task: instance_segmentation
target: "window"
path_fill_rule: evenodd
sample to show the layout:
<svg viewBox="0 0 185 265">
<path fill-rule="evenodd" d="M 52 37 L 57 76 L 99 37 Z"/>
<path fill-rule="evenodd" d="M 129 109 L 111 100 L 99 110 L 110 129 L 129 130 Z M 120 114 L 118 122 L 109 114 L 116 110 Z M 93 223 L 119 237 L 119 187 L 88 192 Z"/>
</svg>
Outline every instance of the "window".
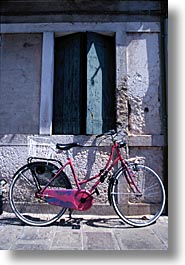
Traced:
<svg viewBox="0 0 185 265">
<path fill-rule="evenodd" d="M 88 32 L 86 33 L 78 33 L 56 38 L 55 43 L 55 59 L 54 74 L 53 117 L 53 134 L 96 134 L 104 132 L 115 127 L 115 51 L 115 39 L 111 36 L 107 36 L 95 33 Z"/>
</svg>

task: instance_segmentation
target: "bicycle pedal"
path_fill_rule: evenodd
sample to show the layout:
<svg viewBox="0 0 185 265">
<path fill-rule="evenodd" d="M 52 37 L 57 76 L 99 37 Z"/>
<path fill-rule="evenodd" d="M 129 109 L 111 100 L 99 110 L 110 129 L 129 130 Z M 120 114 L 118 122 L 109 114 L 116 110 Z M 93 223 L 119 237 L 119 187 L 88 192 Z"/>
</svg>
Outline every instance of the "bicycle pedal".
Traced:
<svg viewBox="0 0 185 265">
<path fill-rule="evenodd" d="M 73 224 L 72 227 L 72 229 L 80 229 L 80 224 Z"/>
</svg>

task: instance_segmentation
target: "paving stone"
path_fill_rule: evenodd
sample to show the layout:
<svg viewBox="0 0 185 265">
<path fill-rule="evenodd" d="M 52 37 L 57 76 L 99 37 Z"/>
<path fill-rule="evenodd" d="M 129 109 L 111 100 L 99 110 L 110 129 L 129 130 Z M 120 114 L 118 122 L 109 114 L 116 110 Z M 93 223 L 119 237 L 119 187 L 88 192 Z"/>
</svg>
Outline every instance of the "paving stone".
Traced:
<svg viewBox="0 0 185 265">
<path fill-rule="evenodd" d="M 16 240 L 20 237 L 22 233 L 23 227 L 15 226 L 7 226 L 2 230 L 0 232 L 0 247 L 1 251 L 3 249 L 10 249 L 10 248 L 15 241 L 16 243 Z"/>
<path fill-rule="evenodd" d="M 15 216 L 3 214 L 3 218 L 0 216 L 0 249 L 3 250 L 79 250 L 154 250 L 168 250 L 168 217 L 162 217 L 153 225 L 143 228 L 134 228 L 119 221 L 119 219 L 114 216 L 94 216 L 82 215 L 71 220 L 67 219 L 46 227 L 35 227 L 21 224 Z"/>
<path fill-rule="evenodd" d="M 32 242 L 34 243 L 30 242 L 26 244 L 24 243 L 18 243 L 14 245 L 9 249 L 12 250 L 48 250 L 49 246 L 47 244 L 38 242 L 39 243 Z"/>
<path fill-rule="evenodd" d="M 113 236 L 111 232 L 85 232 L 84 235 L 84 249 L 87 250 L 110 250 L 119 249 L 118 245 L 113 237 Z"/>
<path fill-rule="evenodd" d="M 61 249 L 65 250 L 82 250 L 82 238 L 81 231 L 62 231 L 60 232 L 56 232 L 54 238 L 53 237 L 53 242 L 51 246 L 51 249 L 55 249 L 57 250 Z"/>
<path fill-rule="evenodd" d="M 162 250 L 167 249 L 166 247 L 159 239 L 151 229 L 147 228 L 131 228 L 133 229 L 129 229 L 121 231 L 114 231 L 115 236 L 117 239 L 120 246 L 120 249 L 125 250 Z"/>
<path fill-rule="evenodd" d="M 55 228 L 51 226 L 52 227 L 31 227 L 28 229 L 24 229 L 24 233 L 21 235 L 20 239 L 25 240 L 31 240 L 42 239 L 46 239 L 46 240 L 52 237 L 53 234 L 55 230 Z"/>
<path fill-rule="evenodd" d="M 159 239 L 162 243 L 163 242 L 167 249 L 168 247 L 168 228 L 167 224 L 163 224 L 163 222 L 160 226 L 158 225 L 152 226 L 151 229 Z"/>
</svg>

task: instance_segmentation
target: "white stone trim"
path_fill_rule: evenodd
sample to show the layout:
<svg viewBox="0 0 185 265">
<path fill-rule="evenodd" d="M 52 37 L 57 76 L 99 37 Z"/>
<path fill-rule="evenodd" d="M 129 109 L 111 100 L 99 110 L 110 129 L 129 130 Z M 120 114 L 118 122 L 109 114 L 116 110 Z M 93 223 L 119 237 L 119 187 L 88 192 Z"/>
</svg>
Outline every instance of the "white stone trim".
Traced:
<svg viewBox="0 0 185 265">
<path fill-rule="evenodd" d="M 52 126 L 53 104 L 53 84 L 54 76 L 53 78 L 54 72 L 54 33 L 52 32 L 44 32 L 43 35 L 42 56 L 42 65 L 41 82 L 40 113 L 40 129 L 39 133 L 42 135 L 51 135 L 52 133 Z"/>
<path fill-rule="evenodd" d="M 129 138 L 129 146 L 136 147 L 150 147 L 152 146 L 161 147 L 165 145 L 164 142 L 164 135 L 130 135 Z"/>
<path fill-rule="evenodd" d="M 1 33 L 24 33 L 47 32 L 58 32 L 81 31 L 93 31 L 91 30 L 98 32 L 98 31 L 109 32 L 115 32 L 121 29 L 122 31 L 129 32 L 160 32 L 160 23 L 158 22 L 112 22 L 104 23 L 100 22 L 96 23 L 86 22 L 87 23 L 79 22 L 75 22 L 73 23 L 23 23 L 1 24 Z"/>
<path fill-rule="evenodd" d="M 116 34 L 116 86 L 117 88 L 121 86 L 123 81 L 122 79 L 124 75 L 125 77 L 127 73 L 126 51 L 127 45 L 127 39 L 126 32 L 122 31 L 117 31 Z"/>
<path fill-rule="evenodd" d="M 101 147 L 109 146 L 113 142 L 109 139 L 101 142 L 95 139 L 95 136 L 89 136 L 83 135 L 83 138 L 81 135 L 77 136 L 76 135 L 74 140 L 74 135 L 54 135 L 50 136 L 36 135 L 14 134 L 15 135 L 9 134 L 4 134 L 0 140 L 0 147 L 15 146 L 29 146 L 30 139 L 32 139 L 46 145 L 46 147 L 48 143 L 52 146 L 53 146 L 58 142 L 67 143 L 75 141 L 77 141 L 81 144 L 88 147 L 90 146 L 94 147 L 95 146 L 102 148 Z M 164 135 L 154 135 L 151 134 L 147 135 L 130 135 L 128 136 L 129 146 L 132 147 L 161 147 L 165 146 L 164 139 Z"/>
</svg>

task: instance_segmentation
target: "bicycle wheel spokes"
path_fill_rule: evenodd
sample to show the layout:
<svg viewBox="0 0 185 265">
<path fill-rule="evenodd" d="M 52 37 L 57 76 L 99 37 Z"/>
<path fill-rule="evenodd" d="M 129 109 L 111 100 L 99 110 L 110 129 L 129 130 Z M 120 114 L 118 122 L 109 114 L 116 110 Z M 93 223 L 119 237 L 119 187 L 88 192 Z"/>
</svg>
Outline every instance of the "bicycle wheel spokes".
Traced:
<svg viewBox="0 0 185 265">
<path fill-rule="evenodd" d="M 37 197 L 38 188 L 39 184 L 33 175 L 29 167 L 26 166 L 16 174 L 10 187 L 10 191 L 9 196 L 10 200 L 10 204 L 14 212 L 18 217 L 20 219 L 24 222 L 30 225 L 41 226 L 50 224 L 54 222 L 64 213 L 66 209 L 56 206 L 48 204 L 45 200 Z"/>
<path fill-rule="evenodd" d="M 118 215 L 126 222 L 132 225 L 137 226 L 145 226 L 150 224 L 154 222 L 161 214 L 163 210 L 165 201 L 165 194 L 163 185 L 159 177 L 154 171 L 149 168 L 142 165 L 137 165 L 132 168 L 134 175 L 133 179 L 139 190 L 139 192 L 134 188 L 132 183 L 128 183 L 127 179 L 124 175 L 129 173 L 124 170 L 118 174 L 114 183 L 111 194 L 114 208 Z"/>
</svg>

